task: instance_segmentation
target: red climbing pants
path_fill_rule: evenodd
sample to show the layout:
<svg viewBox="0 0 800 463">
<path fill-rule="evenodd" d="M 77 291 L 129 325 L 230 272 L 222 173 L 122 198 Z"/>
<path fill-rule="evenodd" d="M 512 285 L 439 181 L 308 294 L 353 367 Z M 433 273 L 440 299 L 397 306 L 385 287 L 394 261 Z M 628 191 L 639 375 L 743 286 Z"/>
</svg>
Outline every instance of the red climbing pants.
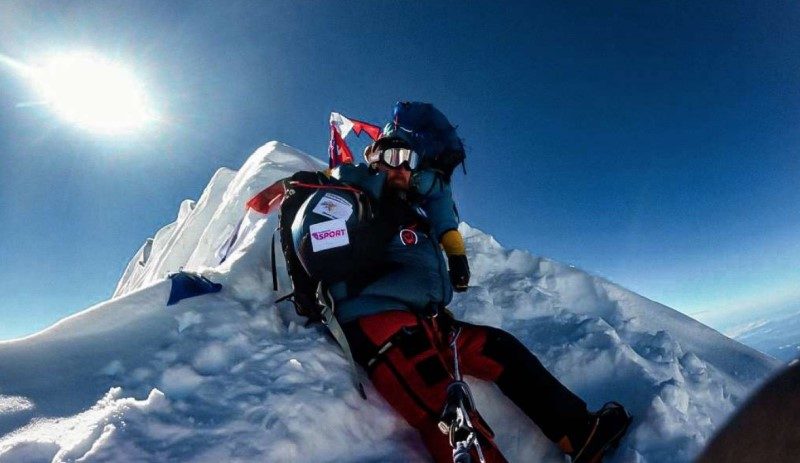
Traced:
<svg viewBox="0 0 800 463">
<path fill-rule="evenodd" d="M 493 382 L 555 442 L 580 432 L 589 419 L 585 403 L 555 379 L 529 350 L 510 334 L 500 329 L 461 322 L 448 317 L 421 318 L 410 312 L 397 310 L 363 317 L 343 325 L 354 358 L 367 372 L 374 386 L 394 409 L 419 431 L 426 446 L 437 463 L 452 462 L 452 450 L 447 437 L 437 427 L 446 399 L 446 388 L 452 382 L 453 356 L 446 338 L 453 328 L 460 328 L 457 345 L 461 374 Z M 487 462 L 494 463 L 506 461 L 494 443 L 488 427 L 479 425 L 480 443 Z M 483 423 L 477 415 L 472 421 Z"/>
</svg>

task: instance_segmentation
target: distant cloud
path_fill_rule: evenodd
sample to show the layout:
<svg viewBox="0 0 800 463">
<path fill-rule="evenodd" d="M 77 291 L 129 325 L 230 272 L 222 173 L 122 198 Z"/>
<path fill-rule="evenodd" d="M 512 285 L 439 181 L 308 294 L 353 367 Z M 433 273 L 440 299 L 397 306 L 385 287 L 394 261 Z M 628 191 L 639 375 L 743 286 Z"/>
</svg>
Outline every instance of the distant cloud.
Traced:
<svg viewBox="0 0 800 463">
<path fill-rule="evenodd" d="M 800 306 L 800 290 L 795 282 L 787 282 L 774 287 L 766 288 L 758 293 L 741 298 L 734 298 L 718 302 L 704 310 L 691 313 L 694 318 L 711 325 L 723 331 L 729 336 L 733 336 L 730 332 L 743 330 L 750 324 L 750 329 L 755 328 L 760 321 L 768 321 L 780 316 L 782 312 Z"/>
</svg>

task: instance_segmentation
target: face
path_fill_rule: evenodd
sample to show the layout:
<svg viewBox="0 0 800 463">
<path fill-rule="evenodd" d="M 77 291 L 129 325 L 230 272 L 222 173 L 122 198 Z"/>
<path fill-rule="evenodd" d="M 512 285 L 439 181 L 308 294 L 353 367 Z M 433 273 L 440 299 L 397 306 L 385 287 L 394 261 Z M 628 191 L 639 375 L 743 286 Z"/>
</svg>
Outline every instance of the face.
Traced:
<svg viewBox="0 0 800 463">
<path fill-rule="evenodd" d="M 404 164 L 398 167 L 394 168 L 381 163 L 376 163 L 376 170 L 387 173 L 387 178 L 386 182 L 388 187 L 393 189 L 405 191 L 409 189 L 411 172 Z"/>
</svg>

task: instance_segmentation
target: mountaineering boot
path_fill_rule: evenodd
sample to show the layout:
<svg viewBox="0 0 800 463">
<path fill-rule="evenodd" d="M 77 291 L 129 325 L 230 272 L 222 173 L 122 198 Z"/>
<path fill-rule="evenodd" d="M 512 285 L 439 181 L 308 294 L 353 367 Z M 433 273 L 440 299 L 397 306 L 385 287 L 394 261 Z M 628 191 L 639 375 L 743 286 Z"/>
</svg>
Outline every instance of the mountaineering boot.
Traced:
<svg viewBox="0 0 800 463">
<path fill-rule="evenodd" d="M 628 429 L 632 418 L 622 405 L 616 402 L 607 402 L 600 410 L 591 414 L 589 431 L 582 446 L 574 452 L 570 452 L 573 463 L 599 463 L 606 452 L 611 448 L 615 448 Z"/>
</svg>

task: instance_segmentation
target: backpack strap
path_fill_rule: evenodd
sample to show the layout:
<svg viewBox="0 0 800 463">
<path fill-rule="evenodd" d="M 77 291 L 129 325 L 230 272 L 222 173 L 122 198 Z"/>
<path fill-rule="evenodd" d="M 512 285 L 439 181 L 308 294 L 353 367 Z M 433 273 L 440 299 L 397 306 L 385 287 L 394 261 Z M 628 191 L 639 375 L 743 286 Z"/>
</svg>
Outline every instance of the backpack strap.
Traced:
<svg viewBox="0 0 800 463">
<path fill-rule="evenodd" d="M 276 263 L 275 240 L 276 233 L 281 229 L 279 225 L 273 232 L 271 240 L 271 266 L 273 286 L 273 290 L 276 292 L 279 290 L 278 285 L 277 270 Z"/>
<path fill-rule="evenodd" d="M 366 394 L 360 376 L 359 371 L 354 359 L 348 342 L 342 328 L 334 314 L 334 310 L 335 306 L 332 298 L 327 290 L 323 291 L 321 282 L 318 291 L 319 301 L 324 308 L 322 312 L 322 321 L 343 351 L 349 363 L 354 386 L 364 400 L 367 399 Z"/>
</svg>

